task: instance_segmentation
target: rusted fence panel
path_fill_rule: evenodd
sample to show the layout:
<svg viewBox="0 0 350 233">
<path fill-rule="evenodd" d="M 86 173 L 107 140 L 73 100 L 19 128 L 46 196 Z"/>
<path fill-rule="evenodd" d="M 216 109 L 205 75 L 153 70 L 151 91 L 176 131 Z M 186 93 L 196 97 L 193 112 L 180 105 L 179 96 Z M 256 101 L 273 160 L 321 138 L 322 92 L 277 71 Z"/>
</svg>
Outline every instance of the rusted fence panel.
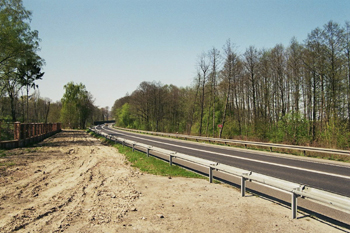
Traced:
<svg viewBox="0 0 350 233">
<path fill-rule="evenodd" d="M 26 146 L 35 143 L 39 142 L 50 136 L 54 135 L 56 133 L 61 131 L 61 123 L 25 123 L 15 122 L 14 125 L 14 140 L 8 141 L 1 141 L 0 144 L 0 148 L 3 149 L 11 149 L 13 148 Z"/>
</svg>

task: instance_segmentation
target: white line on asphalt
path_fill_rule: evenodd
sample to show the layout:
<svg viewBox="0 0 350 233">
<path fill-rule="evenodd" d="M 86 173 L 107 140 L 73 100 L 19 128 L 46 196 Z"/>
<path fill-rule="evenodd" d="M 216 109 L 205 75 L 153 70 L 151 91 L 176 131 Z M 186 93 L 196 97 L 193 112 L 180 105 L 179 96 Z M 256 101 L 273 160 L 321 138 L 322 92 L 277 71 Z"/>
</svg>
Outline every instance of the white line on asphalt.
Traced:
<svg viewBox="0 0 350 233">
<path fill-rule="evenodd" d="M 285 165 L 276 163 L 268 162 L 263 161 L 254 159 L 247 158 L 231 155 L 220 153 L 203 150 L 184 146 L 182 146 L 174 144 L 161 142 L 149 139 L 139 137 L 130 135 L 128 133 L 128 135 L 121 133 L 118 130 L 118 134 L 124 135 L 126 136 L 144 140 L 161 144 L 173 146 L 191 150 L 196 151 L 214 154 L 223 156 L 228 157 L 255 162 L 271 165 L 282 167 L 284 167 L 292 169 L 305 171 L 320 174 L 348 179 L 350 180 L 350 176 L 346 176 L 332 173 L 325 172 L 309 169 L 302 168 L 298 167 Z M 104 128 L 104 130 L 111 131 L 115 133 L 117 131 Z"/>
</svg>

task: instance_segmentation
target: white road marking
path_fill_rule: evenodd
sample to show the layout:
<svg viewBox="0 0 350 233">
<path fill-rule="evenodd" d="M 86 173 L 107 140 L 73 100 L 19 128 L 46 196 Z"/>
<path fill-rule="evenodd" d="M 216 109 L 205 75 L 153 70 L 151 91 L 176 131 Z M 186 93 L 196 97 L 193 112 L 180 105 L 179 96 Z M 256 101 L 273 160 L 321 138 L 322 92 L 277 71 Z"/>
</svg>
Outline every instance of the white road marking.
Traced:
<svg viewBox="0 0 350 233">
<path fill-rule="evenodd" d="M 119 130 L 118 133 L 119 134 L 126 136 L 144 140 L 161 144 L 168 145 L 181 148 L 187 149 L 195 151 L 202 152 L 229 157 L 249 161 L 261 163 L 271 165 L 293 169 L 298 170 L 310 172 L 320 174 L 337 177 L 341 178 L 348 179 L 350 180 L 350 176 L 346 176 L 332 173 L 325 172 L 309 169 L 286 165 L 275 163 L 269 162 L 253 159 L 247 158 L 231 155 L 220 153 L 213 152 L 184 146 L 176 145 L 174 144 L 161 142 L 149 139 L 139 137 L 130 135 L 129 134 L 127 135 L 122 133 L 121 134 Z M 104 130 L 110 131 L 114 133 L 116 132 L 116 131 L 104 128 Z"/>
</svg>

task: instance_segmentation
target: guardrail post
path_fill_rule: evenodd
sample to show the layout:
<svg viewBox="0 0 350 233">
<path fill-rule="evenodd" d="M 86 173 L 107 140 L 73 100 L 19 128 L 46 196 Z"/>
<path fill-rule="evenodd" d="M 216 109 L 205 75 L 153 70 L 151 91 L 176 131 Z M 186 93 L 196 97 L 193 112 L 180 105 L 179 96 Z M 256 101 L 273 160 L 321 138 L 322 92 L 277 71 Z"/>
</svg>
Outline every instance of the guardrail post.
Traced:
<svg viewBox="0 0 350 233">
<path fill-rule="evenodd" d="M 209 167 L 209 182 L 212 183 L 213 181 L 213 169 L 215 168 Z"/>
<path fill-rule="evenodd" d="M 122 142 L 122 146 L 124 147 L 124 139 Z"/>
<path fill-rule="evenodd" d="M 134 152 L 135 146 L 134 142 L 132 145 L 132 152 Z"/>
<path fill-rule="evenodd" d="M 172 166 L 172 162 L 173 156 L 172 154 L 169 154 L 169 162 L 170 166 Z"/>
<path fill-rule="evenodd" d="M 292 191 L 291 200 L 291 205 L 292 215 L 292 219 L 296 219 L 297 217 L 297 197 L 298 195 L 293 192 Z"/>
<path fill-rule="evenodd" d="M 246 192 L 246 181 L 247 179 L 246 178 L 242 176 L 241 179 L 241 196 L 244 197 Z"/>
</svg>

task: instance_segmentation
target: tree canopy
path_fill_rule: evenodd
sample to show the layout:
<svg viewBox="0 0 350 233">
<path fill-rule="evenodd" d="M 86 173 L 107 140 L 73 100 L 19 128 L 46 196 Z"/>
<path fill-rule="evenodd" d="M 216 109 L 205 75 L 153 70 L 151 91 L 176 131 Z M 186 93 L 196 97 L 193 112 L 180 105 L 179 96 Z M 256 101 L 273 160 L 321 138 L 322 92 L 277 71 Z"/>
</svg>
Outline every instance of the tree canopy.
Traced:
<svg viewBox="0 0 350 233">
<path fill-rule="evenodd" d="M 28 98 L 29 88 L 33 88 L 36 87 L 35 81 L 42 78 L 43 74 L 41 71 L 44 61 L 37 53 L 39 50 L 39 44 L 40 40 L 38 36 L 38 31 L 32 30 L 30 26 L 31 12 L 25 9 L 21 0 L 0 0 L 0 22 L 1 26 L 0 33 L 0 96 L 7 96 L 11 101 L 11 114 L 13 122 L 17 120 L 16 109 L 19 91 L 25 87 L 27 90 L 27 100 Z"/>
<path fill-rule="evenodd" d="M 61 121 L 65 127 L 72 128 L 79 128 L 84 129 L 86 128 L 86 124 L 89 118 L 93 113 L 94 108 L 92 96 L 86 89 L 85 85 L 81 83 L 79 84 L 74 84 L 74 82 L 69 82 L 64 86 L 65 92 L 61 100 L 62 104 L 61 115 Z"/>
<path fill-rule="evenodd" d="M 294 37 L 286 48 L 282 43 L 268 49 L 260 49 L 250 46 L 241 54 L 237 53 L 234 45 L 228 40 L 221 51 L 213 48 L 199 57 L 197 68 L 197 75 L 194 79 L 194 85 L 186 88 L 179 88 L 154 82 L 142 82 L 132 94 L 116 101 L 112 111 L 116 119 L 116 123 L 121 126 L 157 131 L 174 132 L 220 137 L 255 139 L 266 141 L 308 145 L 319 145 L 350 149 L 350 22 L 342 26 L 330 20 L 321 28 L 317 28 L 311 31 L 303 42 L 298 42 Z"/>
</svg>

